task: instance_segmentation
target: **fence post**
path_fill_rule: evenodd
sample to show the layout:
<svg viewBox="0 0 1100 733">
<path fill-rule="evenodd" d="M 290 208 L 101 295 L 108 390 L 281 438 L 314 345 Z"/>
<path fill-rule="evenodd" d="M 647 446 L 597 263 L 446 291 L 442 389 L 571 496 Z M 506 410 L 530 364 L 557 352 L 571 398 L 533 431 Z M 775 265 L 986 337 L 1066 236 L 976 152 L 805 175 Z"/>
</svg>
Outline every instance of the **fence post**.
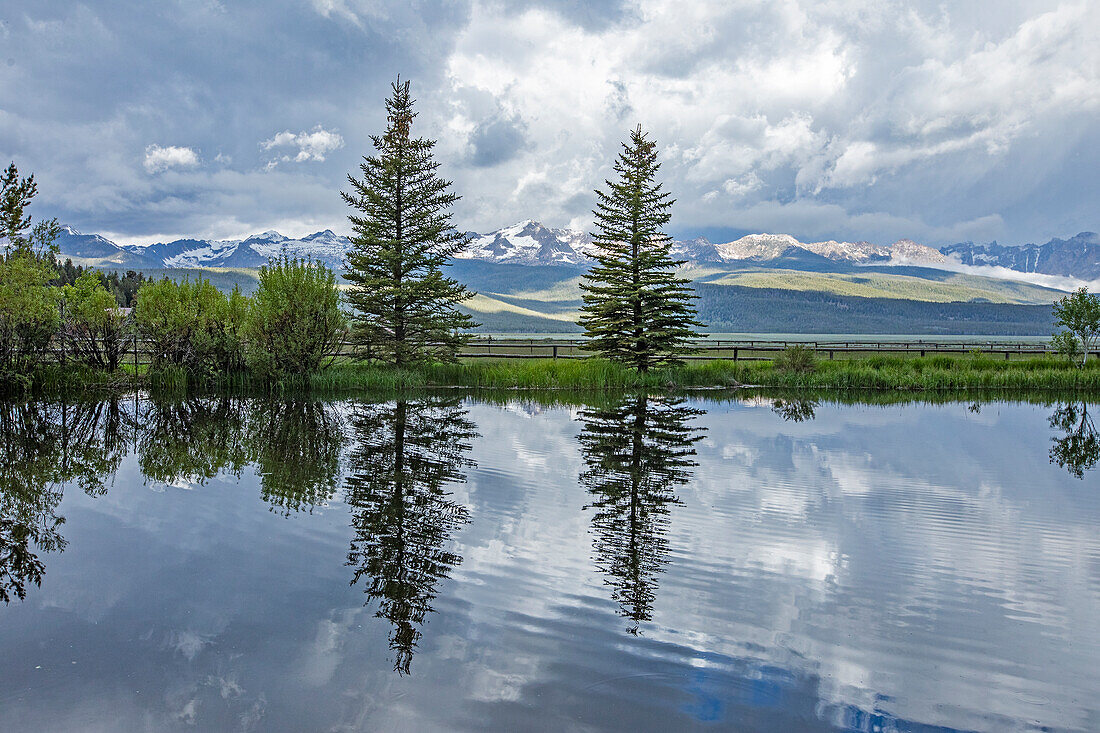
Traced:
<svg viewBox="0 0 1100 733">
<path fill-rule="evenodd" d="M 738 359 L 738 347 L 735 346 L 733 350 L 733 360 L 736 362 Z"/>
</svg>

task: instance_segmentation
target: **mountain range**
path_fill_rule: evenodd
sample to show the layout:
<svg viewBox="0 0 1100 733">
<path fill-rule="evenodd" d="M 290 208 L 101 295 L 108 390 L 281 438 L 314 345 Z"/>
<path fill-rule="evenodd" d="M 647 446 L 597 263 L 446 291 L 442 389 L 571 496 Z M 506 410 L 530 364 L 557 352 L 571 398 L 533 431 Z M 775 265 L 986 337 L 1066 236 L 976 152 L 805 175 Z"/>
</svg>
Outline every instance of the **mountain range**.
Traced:
<svg viewBox="0 0 1100 733">
<path fill-rule="evenodd" d="M 842 263 L 848 265 L 909 265 L 950 269 L 952 265 L 999 267 L 1020 272 L 1073 277 L 1085 280 L 1100 279 L 1100 235 L 1084 232 L 1068 239 L 1053 238 L 1046 243 L 1011 246 L 966 242 L 935 249 L 904 238 L 887 246 L 865 242 L 802 242 L 787 234 L 751 234 L 729 242 L 714 243 L 703 237 L 673 241 L 673 256 L 693 264 L 740 264 L 788 266 L 793 262 L 802 263 L 798 270 L 813 264 Z M 271 230 L 242 239 L 208 240 L 187 238 L 144 246 L 120 245 L 96 234 L 84 234 L 66 225 L 59 238 L 60 254 L 78 263 L 100 267 L 118 266 L 144 268 L 256 268 L 278 254 L 316 259 L 338 270 L 351 241 L 329 229 L 295 239 Z M 528 220 L 486 234 L 469 232 L 470 246 L 459 259 L 506 264 L 534 266 L 551 265 L 584 267 L 592 262 L 594 247 L 591 235 L 576 230 L 547 227 L 536 221 Z"/>
<path fill-rule="evenodd" d="M 1017 246 L 1000 245 L 995 241 L 985 244 L 966 242 L 941 248 L 940 252 L 947 258 L 965 265 L 1001 267 L 1023 273 L 1036 273 L 1074 277 L 1084 280 L 1094 280 L 1100 278 L 1100 235 L 1094 232 L 1082 232 L 1068 239 L 1053 238 L 1044 244 L 1028 244 Z"/>
</svg>

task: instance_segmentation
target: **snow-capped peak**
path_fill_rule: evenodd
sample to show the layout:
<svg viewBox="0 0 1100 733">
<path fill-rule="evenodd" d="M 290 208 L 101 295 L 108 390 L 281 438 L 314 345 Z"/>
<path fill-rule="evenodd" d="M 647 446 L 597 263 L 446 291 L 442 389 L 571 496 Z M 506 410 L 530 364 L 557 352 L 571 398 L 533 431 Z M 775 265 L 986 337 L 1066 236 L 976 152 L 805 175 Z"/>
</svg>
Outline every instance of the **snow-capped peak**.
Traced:
<svg viewBox="0 0 1100 733">
<path fill-rule="evenodd" d="M 121 250 L 144 257 L 168 267 L 260 267 L 271 258 L 283 255 L 320 261 L 337 270 L 342 268 L 344 256 L 351 247 L 350 240 L 328 228 L 299 238 L 290 238 L 272 229 L 240 240 L 207 240 L 185 239 L 145 247 L 119 246 L 105 240 L 97 241 L 92 249 L 85 250 L 88 256 L 100 257 L 110 254 L 99 250 Z M 704 237 L 672 242 L 671 253 L 674 259 L 696 262 L 769 261 L 803 252 L 833 260 L 856 264 L 879 263 L 913 264 L 942 262 L 945 258 L 939 251 L 908 240 L 900 240 L 891 245 L 877 245 L 866 242 L 828 241 L 805 243 L 788 234 L 756 233 L 725 243 L 712 243 Z M 469 232 L 470 246 L 457 256 L 461 259 L 524 265 L 587 265 L 595 253 L 591 235 L 580 230 L 548 227 L 532 218 L 487 233 Z M 69 225 L 62 228 L 75 249 L 79 238 L 84 248 L 99 235 L 82 235 Z"/>
<path fill-rule="evenodd" d="M 719 256 L 723 260 L 773 259 L 780 256 L 788 249 L 792 247 L 797 247 L 801 244 L 792 235 L 760 233 L 747 235 L 731 242 L 714 244 Z"/>
<path fill-rule="evenodd" d="M 483 260 L 515 264 L 558 264 L 575 265 L 589 260 L 584 248 L 591 241 L 583 233 L 565 229 L 551 229 L 536 221 L 528 219 L 490 233 L 480 235 L 473 232 L 469 248 L 457 256 L 463 259 Z"/>
<path fill-rule="evenodd" d="M 250 236 L 245 239 L 244 242 L 260 241 L 279 242 L 286 241 L 288 238 L 276 231 L 272 230 L 268 230 L 260 234 Z"/>
</svg>

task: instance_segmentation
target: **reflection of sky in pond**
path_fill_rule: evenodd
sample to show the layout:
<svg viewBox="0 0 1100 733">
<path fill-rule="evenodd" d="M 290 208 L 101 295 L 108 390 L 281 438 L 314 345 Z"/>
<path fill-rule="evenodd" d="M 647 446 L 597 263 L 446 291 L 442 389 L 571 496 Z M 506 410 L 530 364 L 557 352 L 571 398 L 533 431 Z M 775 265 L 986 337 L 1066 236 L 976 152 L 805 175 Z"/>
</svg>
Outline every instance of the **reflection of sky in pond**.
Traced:
<svg viewBox="0 0 1100 733">
<path fill-rule="evenodd" d="M 1100 482 L 1097 470 L 1079 479 L 1049 461 L 1052 408 L 1022 404 L 871 406 L 817 405 L 814 419 L 785 422 L 768 401 L 690 403 L 706 412 L 690 420 L 702 430 L 688 484 L 678 485 L 666 517 L 627 537 L 662 552 L 649 618 L 630 635 L 593 531 L 593 496 L 578 483 L 587 467 L 577 440 L 585 425 L 581 408 L 465 403 L 477 432 L 449 500 L 468 508 L 468 521 L 449 527 L 443 546 L 459 560 L 431 580 L 431 611 L 425 614 L 408 675 L 395 673 L 390 624 L 347 566 L 354 507 L 343 493 L 364 439 L 351 429 L 355 407 L 342 402 L 325 406 L 345 431 L 336 467 L 331 444 L 286 452 L 268 423 L 263 445 L 221 459 L 237 464 L 198 481 L 195 461 L 178 458 L 192 444 L 230 441 L 214 425 L 176 445 L 148 445 L 146 455 L 187 467 L 193 481 L 141 463 L 130 451 L 96 497 L 69 486 L 59 509 L 67 549 L 43 555 L 43 584 L 0 610 L 0 728 L 7 730 L 295 730 L 568 729 L 899 730 L 1100 730 Z M 272 480 L 301 481 L 316 465 L 340 471 L 339 489 L 326 501 L 324 482 L 311 481 L 311 507 L 272 506 Z M 422 510 L 411 478 L 403 511 Z M 376 484 L 393 468 L 384 460 L 369 466 Z M 410 524 L 411 540 L 427 547 L 422 524 Z"/>
</svg>

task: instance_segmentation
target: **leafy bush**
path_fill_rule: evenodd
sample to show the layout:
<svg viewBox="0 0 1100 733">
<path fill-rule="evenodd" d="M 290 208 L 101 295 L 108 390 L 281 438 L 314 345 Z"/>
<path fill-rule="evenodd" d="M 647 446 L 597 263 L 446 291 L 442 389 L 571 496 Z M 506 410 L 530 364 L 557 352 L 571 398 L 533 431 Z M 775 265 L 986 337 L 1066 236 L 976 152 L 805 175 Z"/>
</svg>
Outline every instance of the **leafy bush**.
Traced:
<svg viewBox="0 0 1100 733">
<path fill-rule="evenodd" d="M 241 332 L 248 308 L 248 299 L 236 289 L 227 296 L 205 279 L 177 283 L 167 279 L 143 286 L 138 292 L 134 312 L 134 320 L 139 333 L 147 342 L 152 352 L 152 369 L 157 372 L 169 367 L 183 368 L 188 374 L 203 377 L 217 376 L 242 369 L 244 362 Z"/>
<path fill-rule="evenodd" d="M 1058 354 L 1067 358 L 1075 362 L 1080 355 L 1082 350 L 1081 343 L 1075 334 L 1069 331 L 1062 331 L 1053 335 L 1050 344 L 1051 348 Z"/>
<path fill-rule="evenodd" d="M 0 258 L 0 382 L 26 382 L 25 378 L 40 352 L 47 348 L 59 325 L 58 290 L 47 285 L 54 273 L 49 265 L 28 251 L 20 250 Z"/>
<path fill-rule="evenodd" d="M 246 330 L 248 340 L 247 363 L 251 371 L 260 377 L 279 379 L 308 377 L 331 363 L 333 354 L 343 334 L 346 321 L 340 309 L 340 297 L 334 274 L 322 264 L 283 257 L 260 269 L 259 288 L 253 297 Z"/>
<path fill-rule="evenodd" d="M 799 372 L 812 372 L 816 367 L 816 356 L 813 348 L 803 344 L 794 344 L 789 346 L 775 358 L 774 363 L 775 368 L 782 371 Z"/>
<path fill-rule="evenodd" d="M 1089 293 L 1087 287 L 1083 287 L 1055 302 L 1053 308 L 1055 324 L 1066 329 L 1063 333 L 1068 333 L 1078 342 L 1080 349 L 1073 354 L 1082 353 L 1082 367 L 1088 359 L 1088 353 L 1092 351 L 1100 337 L 1100 296 Z M 1069 344 L 1066 337 L 1061 337 L 1061 345 L 1068 348 Z"/>
<path fill-rule="evenodd" d="M 66 285 L 63 290 L 64 336 L 78 357 L 91 366 L 104 368 L 111 372 L 117 370 L 127 334 L 127 319 L 117 304 L 116 298 L 103 287 L 99 277 L 88 271 L 78 277 L 74 285 Z"/>
</svg>

